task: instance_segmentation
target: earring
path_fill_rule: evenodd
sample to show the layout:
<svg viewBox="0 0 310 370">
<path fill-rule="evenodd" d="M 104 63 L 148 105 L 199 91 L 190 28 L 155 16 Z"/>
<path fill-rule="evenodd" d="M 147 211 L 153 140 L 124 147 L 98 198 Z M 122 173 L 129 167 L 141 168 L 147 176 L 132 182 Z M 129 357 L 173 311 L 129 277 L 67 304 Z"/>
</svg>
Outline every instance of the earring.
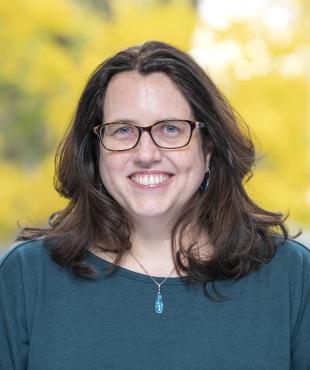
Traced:
<svg viewBox="0 0 310 370">
<path fill-rule="evenodd" d="M 101 178 L 100 177 L 96 184 L 96 189 L 97 187 L 98 191 L 102 193 L 104 188 Z"/>
<path fill-rule="evenodd" d="M 204 178 L 201 184 L 200 189 L 202 191 L 206 191 L 208 187 L 210 180 L 210 171 L 211 173 L 210 167 L 207 173 L 206 173 Z"/>
</svg>

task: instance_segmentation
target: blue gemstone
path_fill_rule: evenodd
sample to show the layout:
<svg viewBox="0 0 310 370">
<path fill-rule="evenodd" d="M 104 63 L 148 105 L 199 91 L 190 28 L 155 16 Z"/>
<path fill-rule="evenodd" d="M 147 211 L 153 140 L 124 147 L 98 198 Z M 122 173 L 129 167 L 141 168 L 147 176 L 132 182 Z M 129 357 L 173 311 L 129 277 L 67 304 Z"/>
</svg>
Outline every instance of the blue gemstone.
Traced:
<svg viewBox="0 0 310 370">
<path fill-rule="evenodd" d="M 156 313 L 162 313 L 164 308 L 164 305 L 162 299 L 162 295 L 159 293 L 158 292 L 155 302 L 155 309 Z"/>
</svg>

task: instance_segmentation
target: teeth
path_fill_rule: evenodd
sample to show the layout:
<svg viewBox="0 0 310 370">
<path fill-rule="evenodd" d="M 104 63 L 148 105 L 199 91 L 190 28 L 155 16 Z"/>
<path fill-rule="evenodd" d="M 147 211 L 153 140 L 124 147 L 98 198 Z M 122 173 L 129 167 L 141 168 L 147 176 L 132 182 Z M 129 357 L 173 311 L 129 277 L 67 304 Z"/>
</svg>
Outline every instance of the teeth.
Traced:
<svg viewBox="0 0 310 370">
<path fill-rule="evenodd" d="M 169 179 L 169 176 L 167 175 L 134 175 L 136 176 L 131 176 L 131 179 L 139 184 L 146 186 L 149 185 L 153 185 L 162 183 Z"/>
</svg>

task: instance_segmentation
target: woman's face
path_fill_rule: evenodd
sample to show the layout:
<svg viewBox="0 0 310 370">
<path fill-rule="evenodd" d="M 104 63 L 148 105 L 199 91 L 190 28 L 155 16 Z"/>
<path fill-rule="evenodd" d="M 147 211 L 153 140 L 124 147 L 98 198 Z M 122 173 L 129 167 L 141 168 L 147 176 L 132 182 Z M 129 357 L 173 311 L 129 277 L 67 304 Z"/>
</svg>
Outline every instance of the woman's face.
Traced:
<svg viewBox="0 0 310 370">
<path fill-rule="evenodd" d="M 121 152 L 114 152 L 106 150 L 101 144 L 100 149 L 100 172 L 103 184 L 112 197 L 127 211 L 135 222 L 147 218 L 160 222 L 173 222 L 184 205 L 198 189 L 208 168 L 210 153 L 206 159 L 201 147 L 201 138 L 199 129 L 195 129 L 190 142 L 186 147 L 175 149 L 163 149 L 156 146 L 147 132 L 143 133 L 137 146 L 133 149 Z M 111 80 L 108 85 L 104 102 L 104 122 L 126 121 L 142 127 L 148 126 L 160 120 L 173 119 L 181 119 L 194 120 L 189 104 L 176 86 L 166 74 L 158 72 L 143 76 L 134 71 L 118 73 Z M 162 181 L 158 184 L 143 185 L 151 174 L 154 176 L 153 180 Z"/>
</svg>

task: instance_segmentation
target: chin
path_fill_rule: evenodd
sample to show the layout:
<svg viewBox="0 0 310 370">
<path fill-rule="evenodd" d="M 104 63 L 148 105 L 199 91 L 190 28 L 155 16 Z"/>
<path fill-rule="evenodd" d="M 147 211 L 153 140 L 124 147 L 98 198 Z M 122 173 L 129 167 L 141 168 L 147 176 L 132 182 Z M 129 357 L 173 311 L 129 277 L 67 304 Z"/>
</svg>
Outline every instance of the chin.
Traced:
<svg viewBox="0 0 310 370">
<path fill-rule="evenodd" d="M 171 213 L 171 207 L 167 208 L 158 208 L 158 204 L 157 203 L 157 207 L 149 207 L 141 209 L 134 209 L 128 210 L 130 214 L 131 214 L 136 218 L 157 218 L 164 217 Z"/>
<path fill-rule="evenodd" d="M 147 218 L 153 218 L 164 217 L 168 213 L 164 211 L 159 211 L 151 210 L 153 211 L 135 212 L 134 213 L 135 217 L 137 217 L 142 218 L 140 217 Z"/>
</svg>

